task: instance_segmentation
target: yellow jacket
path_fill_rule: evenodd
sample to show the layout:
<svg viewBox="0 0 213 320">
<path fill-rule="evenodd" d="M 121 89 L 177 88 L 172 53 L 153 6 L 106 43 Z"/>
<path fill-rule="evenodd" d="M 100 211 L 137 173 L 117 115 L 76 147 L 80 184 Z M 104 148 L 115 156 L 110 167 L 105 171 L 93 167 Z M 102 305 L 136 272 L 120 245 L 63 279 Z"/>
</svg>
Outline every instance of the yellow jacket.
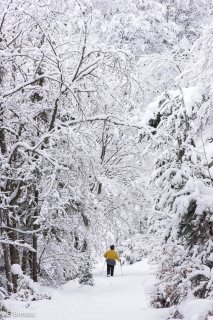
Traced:
<svg viewBox="0 0 213 320">
<path fill-rule="evenodd" d="M 116 260 L 120 262 L 121 260 L 118 254 L 115 250 L 108 250 L 104 255 L 105 258 L 108 259 Z"/>
</svg>

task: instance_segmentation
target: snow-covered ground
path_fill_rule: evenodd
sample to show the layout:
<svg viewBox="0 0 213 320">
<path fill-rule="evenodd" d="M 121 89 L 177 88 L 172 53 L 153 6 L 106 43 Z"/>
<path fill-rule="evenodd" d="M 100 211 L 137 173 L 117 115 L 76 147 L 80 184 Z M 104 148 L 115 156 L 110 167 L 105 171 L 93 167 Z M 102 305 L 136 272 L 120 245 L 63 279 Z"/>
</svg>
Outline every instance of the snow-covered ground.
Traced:
<svg viewBox="0 0 213 320">
<path fill-rule="evenodd" d="M 33 319 L 40 320 L 118 320 L 166 320 L 169 313 L 169 309 L 152 309 L 149 305 L 149 296 L 150 290 L 155 279 L 155 266 L 150 266 L 146 260 L 130 266 L 123 266 L 123 274 L 119 265 L 116 266 L 114 278 L 107 278 L 105 270 L 101 275 L 101 267 L 94 273 L 95 283 L 95 287 L 85 286 L 80 286 L 77 281 L 71 281 L 57 290 L 49 289 L 52 299 L 32 302 L 28 309 L 23 307 L 27 304 L 14 301 L 7 302 L 11 309 L 17 312 L 27 312 L 34 315 Z M 16 317 L 10 317 L 10 319 L 18 319 L 17 315 Z M 25 317 L 26 320 L 31 317 Z"/>
<path fill-rule="evenodd" d="M 141 320 L 162 320 L 173 319 L 172 315 L 173 308 L 157 309 L 151 308 L 149 302 L 151 289 L 155 281 L 156 266 L 148 264 L 147 259 L 129 266 L 123 266 L 123 275 L 119 265 L 116 266 L 115 273 L 115 277 L 106 278 L 106 270 L 102 273 L 103 266 L 99 266 L 94 273 L 95 282 L 95 286 L 80 286 L 78 280 L 70 281 L 65 285 L 57 289 L 45 288 L 46 292 L 52 296 L 51 300 L 45 300 L 35 301 L 26 307 L 27 303 L 13 300 L 7 300 L 7 305 L 10 310 L 16 313 L 14 316 L 8 318 L 12 320 L 19 319 L 52 320 Z M 184 320 L 213 320 L 213 316 L 206 317 L 208 311 L 213 310 L 213 300 L 195 299 L 192 298 L 182 303 L 179 309 L 184 316 Z"/>
</svg>

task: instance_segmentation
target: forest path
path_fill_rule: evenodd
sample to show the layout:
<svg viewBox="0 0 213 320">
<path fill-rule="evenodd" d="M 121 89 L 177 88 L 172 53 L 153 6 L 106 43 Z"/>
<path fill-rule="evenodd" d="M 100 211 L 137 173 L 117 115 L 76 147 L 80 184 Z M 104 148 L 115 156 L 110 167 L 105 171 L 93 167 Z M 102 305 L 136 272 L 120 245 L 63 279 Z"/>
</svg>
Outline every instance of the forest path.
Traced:
<svg viewBox="0 0 213 320">
<path fill-rule="evenodd" d="M 123 266 L 123 271 L 124 275 L 122 276 L 120 265 L 116 265 L 115 276 L 107 278 L 105 270 L 103 275 L 100 270 L 94 273 L 95 286 L 79 286 L 78 280 L 71 281 L 65 285 L 57 289 L 51 290 L 52 300 L 34 301 L 27 310 L 35 314 L 33 319 L 40 320 L 131 320 L 163 320 L 167 319 L 168 309 L 153 309 L 149 307 L 149 293 L 152 285 L 155 279 L 155 266 L 150 266 L 146 260 L 129 266 Z"/>
</svg>

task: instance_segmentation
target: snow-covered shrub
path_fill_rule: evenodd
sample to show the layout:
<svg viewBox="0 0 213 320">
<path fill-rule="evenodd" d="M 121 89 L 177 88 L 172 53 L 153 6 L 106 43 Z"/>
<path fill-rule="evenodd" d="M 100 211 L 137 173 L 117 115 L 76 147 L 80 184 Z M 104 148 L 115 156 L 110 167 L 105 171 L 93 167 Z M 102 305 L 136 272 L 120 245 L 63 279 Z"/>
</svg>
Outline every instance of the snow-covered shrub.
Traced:
<svg viewBox="0 0 213 320">
<path fill-rule="evenodd" d="M 213 318 L 213 309 L 209 311 L 204 320 L 212 320 Z"/>
<path fill-rule="evenodd" d="M 173 226 L 171 234 L 172 238 L 165 244 L 161 264 L 160 262 L 159 279 L 164 280 L 158 288 L 166 302 L 166 306 L 176 304 L 189 294 L 191 294 L 195 297 L 200 298 L 212 297 L 213 290 L 212 265 L 213 267 L 212 254 L 212 250 L 213 246 L 211 238 L 211 218 L 213 210 L 213 193 L 212 188 L 206 187 L 203 184 L 199 183 L 195 185 L 194 193 L 193 188 L 190 183 L 191 193 L 189 191 L 189 186 L 185 185 L 185 194 L 182 189 L 182 194 L 175 203 L 177 207 L 177 219 Z M 173 240 L 177 237 L 176 241 Z"/>
<path fill-rule="evenodd" d="M 0 287 L 0 319 L 3 319 L 3 316 L 1 316 L 2 313 L 7 312 L 7 309 L 4 303 L 4 299 L 8 297 L 8 294 L 6 290 L 1 286 Z"/>
<path fill-rule="evenodd" d="M 50 299 L 51 297 L 47 294 L 41 291 L 41 288 L 39 288 L 39 285 L 34 282 L 33 281 L 33 280 L 29 278 L 31 277 L 21 274 L 18 277 L 18 283 L 17 294 L 16 292 L 15 297 L 17 300 L 26 301 L 33 301 L 45 299 Z"/>
<path fill-rule="evenodd" d="M 188 258 L 188 253 L 185 251 L 183 246 L 179 245 L 172 244 L 169 246 L 164 246 L 159 264 L 158 276 L 159 280 L 154 289 L 152 297 L 152 303 L 156 308 L 167 307 L 176 304 L 185 296 L 186 296 L 190 288 L 190 284 L 186 280 L 187 275 L 191 272 L 192 261 L 191 264 Z"/>
<path fill-rule="evenodd" d="M 185 301 L 184 301 L 177 307 L 175 307 L 173 312 L 167 320 L 172 320 L 176 319 L 180 320 L 181 319 L 186 320 L 190 319 L 191 320 L 212 320 L 213 310 L 213 302 L 212 300 L 202 299 L 189 299 Z"/>
<path fill-rule="evenodd" d="M 200 183 L 196 184 L 194 191 L 190 182 L 189 182 L 191 189 L 191 194 L 189 191 L 189 187 L 186 183 L 184 194 L 183 189 L 181 195 L 175 203 L 177 210 L 177 219 L 174 225 L 171 233 L 172 237 L 165 245 L 160 263 L 159 271 L 158 275 L 160 280 L 160 285 L 157 285 L 156 298 L 154 305 L 160 307 L 169 306 L 177 303 L 190 293 L 195 297 L 200 298 L 212 297 L 213 290 L 212 281 L 212 267 L 213 263 L 212 258 L 212 254 L 211 225 L 210 227 L 213 205 L 213 192 L 211 188 L 207 187 Z M 163 301 L 160 304 L 159 300 Z M 176 241 L 173 240 L 177 237 Z"/>
<path fill-rule="evenodd" d="M 12 274 L 18 276 L 17 281 L 17 291 L 14 295 L 15 299 L 23 301 L 32 301 L 44 299 L 50 299 L 50 296 L 45 293 L 42 292 L 41 289 L 38 284 L 33 281 L 29 276 L 23 274 L 23 272 L 20 265 L 18 264 L 13 264 L 11 267 Z"/>
<path fill-rule="evenodd" d="M 197 297 L 202 298 L 209 296 L 213 296 L 213 280 L 212 276 L 213 258 L 212 252 L 213 246 L 212 238 L 213 234 L 212 222 L 213 208 L 213 189 L 205 186 L 202 182 L 198 182 L 188 181 L 181 195 L 176 200 L 174 204 L 177 209 L 176 213 L 178 218 L 173 227 L 174 233 L 177 233 L 178 238 L 185 246 L 189 250 L 188 255 L 192 263 L 191 271 L 187 276 L 187 281 L 189 281 L 191 285 L 193 294 Z"/>
</svg>

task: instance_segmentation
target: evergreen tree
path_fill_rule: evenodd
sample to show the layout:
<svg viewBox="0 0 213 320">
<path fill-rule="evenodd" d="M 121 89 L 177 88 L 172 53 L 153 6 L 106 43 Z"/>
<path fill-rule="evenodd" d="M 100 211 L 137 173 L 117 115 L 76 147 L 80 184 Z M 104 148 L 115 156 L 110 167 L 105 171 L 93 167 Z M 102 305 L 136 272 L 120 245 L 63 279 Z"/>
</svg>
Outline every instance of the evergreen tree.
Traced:
<svg viewBox="0 0 213 320">
<path fill-rule="evenodd" d="M 81 264 L 79 270 L 79 284 L 84 285 L 88 285 L 92 286 L 94 285 L 94 281 L 92 272 L 92 268 L 91 253 L 89 249 L 88 250 L 88 245 L 87 240 L 84 240 L 82 254 L 83 254 Z"/>
<path fill-rule="evenodd" d="M 159 289 L 163 294 L 162 305 L 167 306 L 178 303 L 190 292 L 197 297 L 203 298 L 211 295 L 212 289 L 211 278 L 212 260 L 211 256 L 212 240 L 212 225 L 211 218 L 213 206 L 212 197 L 212 183 L 206 160 L 205 151 L 201 152 L 203 145 L 203 140 L 200 134 L 206 122 L 206 117 L 203 111 L 211 108 L 211 100 L 206 97 L 206 89 L 189 88 L 165 93 L 156 103 L 153 116 L 149 120 L 149 125 L 154 128 L 154 133 L 156 137 L 156 147 L 164 151 L 159 155 L 155 165 L 156 169 L 153 174 L 153 179 L 156 183 L 157 189 L 155 209 L 159 216 L 157 220 L 164 219 L 164 237 L 165 241 L 159 274 L 160 279 L 165 279 L 165 283 Z"/>
</svg>

